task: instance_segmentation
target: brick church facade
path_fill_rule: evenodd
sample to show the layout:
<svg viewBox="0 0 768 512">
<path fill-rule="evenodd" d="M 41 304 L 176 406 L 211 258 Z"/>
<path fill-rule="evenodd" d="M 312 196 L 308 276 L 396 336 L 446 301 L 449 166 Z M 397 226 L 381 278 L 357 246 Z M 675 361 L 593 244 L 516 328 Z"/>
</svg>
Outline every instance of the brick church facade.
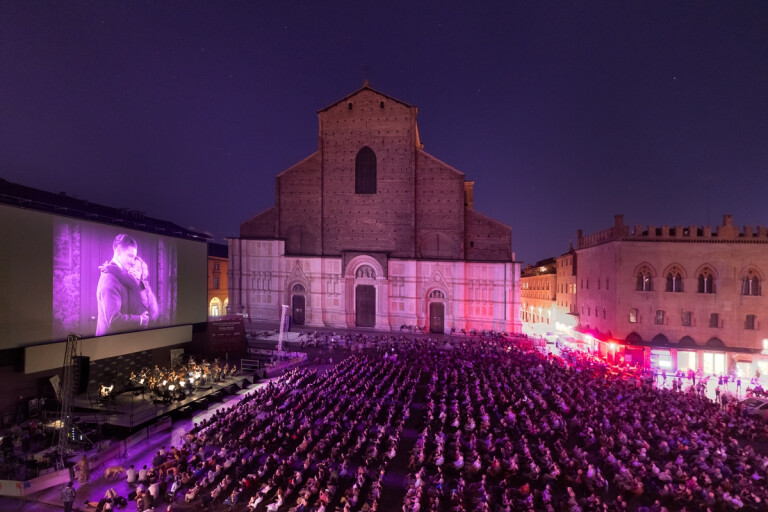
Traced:
<svg viewBox="0 0 768 512">
<path fill-rule="evenodd" d="M 511 228 L 474 210 L 472 181 L 465 181 L 465 175 L 422 150 L 417 123 L 417 108 L 374 90 L 366 83 L 361 89 L 319 111 L 319 150 L 276 176 L 276 205 L 241 223 L 240 238 L 229 239 L 230 313 L 246 315 L 253 320 L 278 320 L 282 305 L 288 305 L 294 325 L 391 330 L 405 326 L 419 326 L 434 332 L 486 329 L 520 332 L 520 269 L 511 249 Z"/>
</svg>

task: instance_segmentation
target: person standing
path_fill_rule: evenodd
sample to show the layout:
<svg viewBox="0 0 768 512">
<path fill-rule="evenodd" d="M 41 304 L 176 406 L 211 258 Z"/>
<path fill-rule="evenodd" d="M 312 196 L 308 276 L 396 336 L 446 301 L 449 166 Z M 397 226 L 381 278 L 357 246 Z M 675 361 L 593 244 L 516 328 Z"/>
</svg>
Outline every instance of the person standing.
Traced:
<svg viewBox="0 0 768 512">
<path fill-rule="evenodd" d="M 88 483 L 90 474 L 89 462 L 85 454 L 83 454 L 82 458 L 74 467 L 78 480 L 78 481 L 82 486 Z"/>
<path fill-rule="evenodd" d="M 63 504 L 64 508 L 64 512 L 71 512 L 75 497 L 76 497 L 76 491 L 73 486 L 73 482 L 69 481 L 66 485 L 61 492 L 61 500 Z"/>
</svg>

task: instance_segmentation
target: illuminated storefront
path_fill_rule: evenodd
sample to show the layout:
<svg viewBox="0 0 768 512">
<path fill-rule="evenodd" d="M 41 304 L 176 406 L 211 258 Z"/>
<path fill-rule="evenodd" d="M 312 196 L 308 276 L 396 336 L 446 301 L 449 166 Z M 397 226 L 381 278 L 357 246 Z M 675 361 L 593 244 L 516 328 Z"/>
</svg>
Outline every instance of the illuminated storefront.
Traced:
<svg viewBox="0 0 768 512">
<path fill-rule="evenodd" d="M 715 353 L 711 352 L 704 352 L 702 360 L 702 371 L 706 374 L 722 375 L 726 373 L 727 364 L 726 363 L 726 354 L 718 352 Z"/>
<path fill-rule="evenodd" d="M 656 369 L 660 369 L 669 370 L 673 369 L 673 361 L 672 357 L 671 350 L 667 349 L 651 349 L 651 368 Z"/>
<path fill-rule="evenodd" d="M 678 350 L 678 359 L 677 370 L 682 371 L 693 370 L 697 370 L 697 353 L 694 351 L 688 351 Z"/>
</svg>

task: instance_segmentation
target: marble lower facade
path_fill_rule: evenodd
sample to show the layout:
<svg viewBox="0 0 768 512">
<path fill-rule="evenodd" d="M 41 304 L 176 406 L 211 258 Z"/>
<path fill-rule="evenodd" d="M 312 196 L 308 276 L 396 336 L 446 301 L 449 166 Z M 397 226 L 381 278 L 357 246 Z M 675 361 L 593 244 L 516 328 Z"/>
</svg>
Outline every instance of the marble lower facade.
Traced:
<svg viewBox="0 0 768 512">
<path fill-rule="evenodd" d="M 253 321 L 278 321 L 284 304 L 294 326 L 342 328 L 367 328 L 383 331 L 399 330 L 403 327 L 446 333 L 476 330 L 521 332 L 519 262 L 484 262 L 387 258 L 385 253 L 346 252 L 339 256 L 286 256 L 284 240 L 229 239 L 229 314 L 242 314 Z"/>
</svg>

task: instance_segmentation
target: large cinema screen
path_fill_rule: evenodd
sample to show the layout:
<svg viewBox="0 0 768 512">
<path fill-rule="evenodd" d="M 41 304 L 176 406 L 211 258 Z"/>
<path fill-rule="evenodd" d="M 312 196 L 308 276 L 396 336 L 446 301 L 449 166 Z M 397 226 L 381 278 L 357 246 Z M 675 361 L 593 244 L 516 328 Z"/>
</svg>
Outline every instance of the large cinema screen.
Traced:
<svg viewBox="0 0 768 512">
<path fill-rule="evenodd" d="M 0 349 L 11 348 L 63 340 L 70 332 L 88 338 L 206 321 L 206 246 L 204 242 L 171 237 L 63 216 L 0 205 L 0 235 L 7 244 L 0 265 L 0 274 L 7 286 L 0 304 Z"/>
<path fill-rule="evenodd" d="M 159 237 L 147 233 L 133 232 L 117 227 L 89 223 L 61 217 L 54 220 L 53 233 L 53 339 L 62 339 L 69 333 L 78 333 L 90 337 L 174 325 L 176 321 L 177 300 L 178 262 L 177 240 L 171 238 Z"/>
</svg>

